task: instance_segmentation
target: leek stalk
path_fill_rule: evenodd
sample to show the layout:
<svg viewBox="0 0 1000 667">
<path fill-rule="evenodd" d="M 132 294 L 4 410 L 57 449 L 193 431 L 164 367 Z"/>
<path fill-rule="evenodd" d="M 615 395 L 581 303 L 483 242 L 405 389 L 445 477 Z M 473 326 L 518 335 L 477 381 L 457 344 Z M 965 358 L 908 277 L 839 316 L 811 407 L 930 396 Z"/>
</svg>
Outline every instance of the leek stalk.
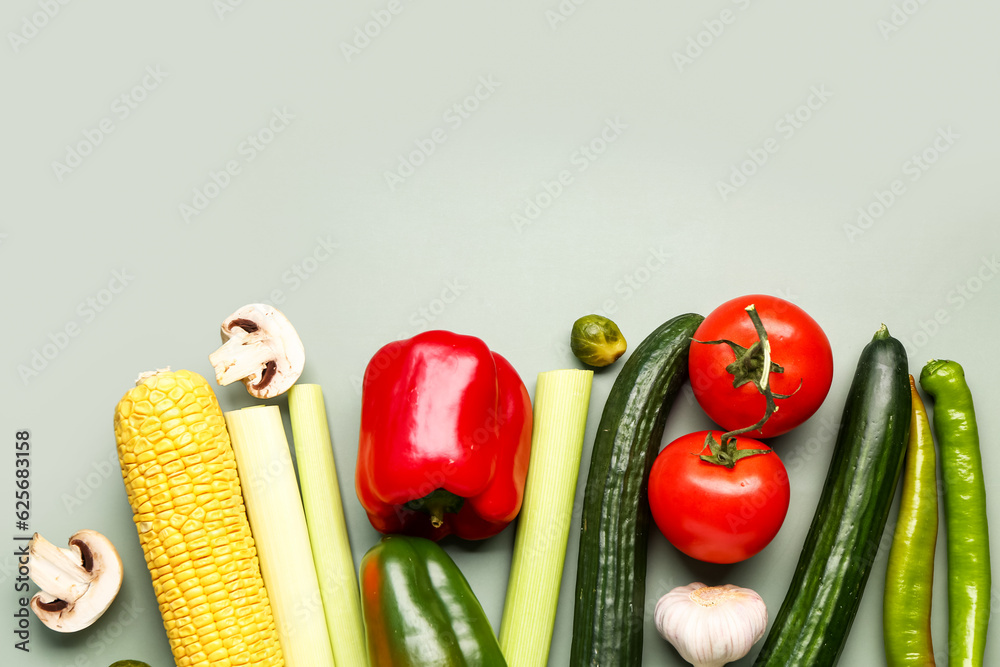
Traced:
<svg viewBox="0 0 1000 667">
<path fill-rule="evenodd" d="M 519 516 L 512 563 L 499 637 L 502 651 L 510 667 L 546 666 L 550 649 L 578 478 L 593 375 L 590 370 L 558 370 L 539 373 L 535 392 L 531 451 L 523 501 Z"/>
</svg>

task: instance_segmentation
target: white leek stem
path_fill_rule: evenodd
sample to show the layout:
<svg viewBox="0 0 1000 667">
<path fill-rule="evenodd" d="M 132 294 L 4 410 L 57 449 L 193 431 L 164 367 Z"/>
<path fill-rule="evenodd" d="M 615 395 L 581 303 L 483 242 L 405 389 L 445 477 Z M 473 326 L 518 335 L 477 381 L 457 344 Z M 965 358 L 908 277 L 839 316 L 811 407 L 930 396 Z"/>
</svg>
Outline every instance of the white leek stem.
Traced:
<svg viewBox="0 0 1000 667">
<path fill-rule="evenodd" d="M 285 663 L 291 667 L 333 667 L 335 663 L 322 607 L 322 602 L 302 504 L 279 408 L 271 405 L 246 408 L 225 413 L 236 461 L 249 522 L 259 558 L 261 571 L 271 604 Z"/>
</svg>

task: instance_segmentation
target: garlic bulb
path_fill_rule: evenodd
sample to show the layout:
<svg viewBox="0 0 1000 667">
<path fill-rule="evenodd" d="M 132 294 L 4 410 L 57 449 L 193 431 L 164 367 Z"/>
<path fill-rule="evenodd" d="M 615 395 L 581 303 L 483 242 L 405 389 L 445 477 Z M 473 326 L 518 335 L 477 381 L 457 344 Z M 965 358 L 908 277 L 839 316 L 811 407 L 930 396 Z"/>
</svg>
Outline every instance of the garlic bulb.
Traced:
<svg viewBox="0 0 1000 667">
<path fill-rule="evenodd" d="M 675 588 L 658 600 L 654 613 L 655 625 L 660 634 L 673 645 L 683 658 L 696 667 L 720 667 L 745 656 L 754 644 L 763 637 L 767 624 L 767 611 L 764 601 L 755 591 L 731 585 L 709 587 L 702 583 L 698 582 Z"/>
</svg>

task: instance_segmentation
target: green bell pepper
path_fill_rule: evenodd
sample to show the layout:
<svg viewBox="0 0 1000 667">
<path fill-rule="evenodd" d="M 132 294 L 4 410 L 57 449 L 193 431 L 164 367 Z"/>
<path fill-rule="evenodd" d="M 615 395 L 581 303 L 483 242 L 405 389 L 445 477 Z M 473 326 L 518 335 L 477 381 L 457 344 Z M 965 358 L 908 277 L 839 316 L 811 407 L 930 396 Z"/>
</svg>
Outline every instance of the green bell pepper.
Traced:
<svg viewBox="0 0 1000 667">
<path fill-rule="evenodd" d="M 364 555 L 360 567 L 361 600 L 371 667 L 507 667 L 490 623 L 467 581 L 452 559 L 433 541 L 424 538 L 394 535 L 384 537 Z"/>
</svg>

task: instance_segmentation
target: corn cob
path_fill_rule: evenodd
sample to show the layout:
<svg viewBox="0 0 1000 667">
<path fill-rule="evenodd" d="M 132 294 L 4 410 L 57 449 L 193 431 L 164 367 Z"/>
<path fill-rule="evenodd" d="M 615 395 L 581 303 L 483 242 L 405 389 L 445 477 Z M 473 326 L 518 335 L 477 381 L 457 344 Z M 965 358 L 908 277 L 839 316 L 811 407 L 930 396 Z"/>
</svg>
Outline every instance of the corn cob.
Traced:
<svg viewBox="0 0 1000 667">
<path fill-rule="evenodd" d="M 171 649 L 178 667 L 193 665 L 246 665 L 280 667 L 284 663 L 275 625 L 244 506 L 235 459 L 221 409 L 210 386 L 200 375 L 186 370 L 166 371 L 144 374 L 118 404 L 114 420 L 118 452 L 124 482 Z"/>
</svg>

